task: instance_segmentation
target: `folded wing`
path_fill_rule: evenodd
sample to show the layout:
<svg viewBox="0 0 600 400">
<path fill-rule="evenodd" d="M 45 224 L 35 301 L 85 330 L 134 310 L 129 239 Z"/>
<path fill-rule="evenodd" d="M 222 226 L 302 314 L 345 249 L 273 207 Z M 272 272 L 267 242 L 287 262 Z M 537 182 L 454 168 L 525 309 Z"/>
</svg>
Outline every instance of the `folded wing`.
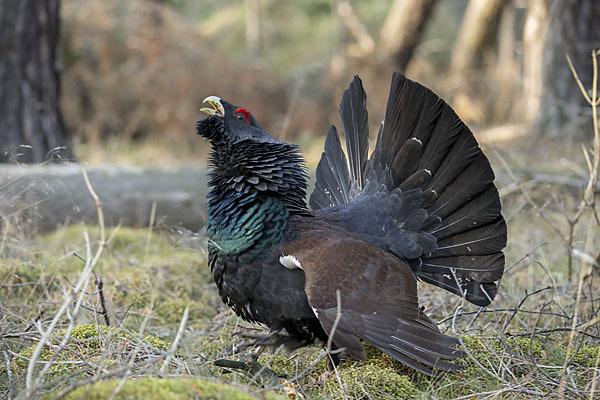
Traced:
<svg viewBox="0 0 600 400">
<path fill-rule="evenodd" d="M 456 371 L 461 366 L 448 362 L 462 356 L 461 352 L 454 347 L 459 343 L 454 338 L 441 334 L 435 325 L 419 310 L 416 281 L 410 268 L 394 256 L 336 229 L 330 229 L 324 224 L 319 229 L 314 222 L 305 229 L 301 226 L 295 226 L 299 238 L 283 247 L 284 254 L 293 255 L 299 262 L 306 276 L 306 292 L 309 303 L 326 333 L 332 336 L 333 343 L 355 358 L 366 359 L 365 353 L 359 338 L 373 345 L 404 364 L 430 375 L 434 374 L 436 370 L 447 371 Z"/>
</svg>

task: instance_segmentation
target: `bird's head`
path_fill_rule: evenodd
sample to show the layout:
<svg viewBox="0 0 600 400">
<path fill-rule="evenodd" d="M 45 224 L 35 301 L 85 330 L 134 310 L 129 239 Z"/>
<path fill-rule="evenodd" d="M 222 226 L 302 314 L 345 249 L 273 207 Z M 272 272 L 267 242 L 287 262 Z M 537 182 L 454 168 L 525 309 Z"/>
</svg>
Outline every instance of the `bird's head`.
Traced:
<svg viewBox="0 0 600 400">
<path fill-rule="evenodd" d="M 203 101 L 211 106 L 199 109 L 208 115 L 208 116 L 198 121 L 196 125 L 197 133 L 210 141 L 213 145 L 226 144 L 236 144 L 241 142 L 266 143 L 282 143 L 269 135 L 259 124 L 252 114 L 244 108 L 232 105 L 216 96 L 209 96 Z"/>
</svg>

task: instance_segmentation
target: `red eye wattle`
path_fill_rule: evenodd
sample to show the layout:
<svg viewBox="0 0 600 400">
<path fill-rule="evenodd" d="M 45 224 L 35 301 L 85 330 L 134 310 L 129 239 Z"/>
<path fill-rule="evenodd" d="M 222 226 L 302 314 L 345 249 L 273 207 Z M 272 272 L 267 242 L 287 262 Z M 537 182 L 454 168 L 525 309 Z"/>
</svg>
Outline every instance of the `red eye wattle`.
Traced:
<svg viewBox="0 0 600 400">
<path fill-rule="evenodd" d="M 239 108 L 235 111 L 236 117 L 240 120 L 244 120 L 249 124 L 250 124 L 249 113 L 246 109 L 240 108 Z"/>
</svg>

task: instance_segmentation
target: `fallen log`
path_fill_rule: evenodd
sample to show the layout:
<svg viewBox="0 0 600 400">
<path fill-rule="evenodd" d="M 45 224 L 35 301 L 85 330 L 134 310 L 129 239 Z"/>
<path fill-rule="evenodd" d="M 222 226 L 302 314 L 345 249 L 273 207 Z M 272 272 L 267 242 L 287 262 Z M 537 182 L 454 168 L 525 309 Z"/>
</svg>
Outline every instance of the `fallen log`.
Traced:
<svg viewBox="0 0 600 400">
<path fill-rule="evenodd" d="M 182 227 L 194 231 L 201 229 L 205 221 L 206 176 L 202 167 L 182 167 L 175 168 L 104 166 L 82 166 L 74 164 L 55 165 L 6 165 L 0 167 L 0 221 L 21 229 L 40 231 L 50 231 L 61 225 L 80 222 L 97 223 L 97 209 L 83 178 L 82 168 L 86 169 L 92 186 L 99 196 L 106 224 L 113 225 L 120 223 L 129 226 L 148 226 L 153 205 L 156 204 L 155 219 L 157 224 Z"/>
<path fill-rule="evenodd" d="M 104 165 L 100 166 L 82 166 L 74 164 L 48 164 L 44 165 L 0 165 L 0 222 L 27 232 L 35 231 L 46 232 L 65 224 L 80 223 L 97 223 L 97 209 L 83 178 L 82 168 L 86 168 L 91 184 L 99 196 L 107 226 L 121 223 L 126 226 L 145 227 L 149 224 L 153 204 L 156 204 L 155 220 L 157 225 L 171 227 L 181 227 L 195 232 L 201 230 L 205 222 L 206 170 L 198 166 L 172 167 L 143 167 Z M 516 175 L 521 179 L 536 184 L 549 184 L 568 188 L 576 195 L 586 183 L 584 179 L 537 173 L 533 175 L 516 171 Z M 497 173 L 497 180 L 502 194 L 507 195 L 515 191 L 514 184 L 505 173 Z M 314 169 L 309 172 L 313 184 Z M 309 187 L 308 194 L 313 190 Z"/>
</svg>

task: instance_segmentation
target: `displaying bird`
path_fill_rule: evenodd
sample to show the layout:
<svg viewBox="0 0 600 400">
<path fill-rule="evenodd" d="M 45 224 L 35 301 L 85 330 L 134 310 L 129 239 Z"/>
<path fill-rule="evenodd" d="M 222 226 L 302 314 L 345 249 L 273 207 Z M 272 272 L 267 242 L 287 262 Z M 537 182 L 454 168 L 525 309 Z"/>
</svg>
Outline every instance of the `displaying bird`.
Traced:
<svg viewBox="0 0 600 400">
<path fill-rule="evenodd" d="M 306 204 L 307 172 L 298 147 L 271 137 L 248 111 L 212 95 L 205 100 L 211 107 L 200 109 L 209 116 L 197 122 L 197 132 L 211 143 L 207 223 L 209 239 L 209 264 L 221 299 L 246 321 L 265 323 L 272 332 L 264 343 L 284 345 L 291 350 L 320 340 L 356 359 L 367 359 L 361 339 L 406 365 L 427 374 L 460 369 L 452 360 L 462 356 L 457 339 L 442 334 L 418 305 L 417 279 L 450 291 L 479 306 L 486 306 L 494 299 L 504 268 L 504 250 L 507 233 L 492 169 L 470 130 L 447 104 L 429 89 L 396 72 L 393 77 L 384 121 L 380 127 L 374 152 L 368 158 L 369 138 L 365 91 L 359 78 L 355 77 L 341 98 L 340 112 L 347 153 L 343 151 L 335 125 L 330 127 L 317 171 L 314 191 Z"/>
</svg>

